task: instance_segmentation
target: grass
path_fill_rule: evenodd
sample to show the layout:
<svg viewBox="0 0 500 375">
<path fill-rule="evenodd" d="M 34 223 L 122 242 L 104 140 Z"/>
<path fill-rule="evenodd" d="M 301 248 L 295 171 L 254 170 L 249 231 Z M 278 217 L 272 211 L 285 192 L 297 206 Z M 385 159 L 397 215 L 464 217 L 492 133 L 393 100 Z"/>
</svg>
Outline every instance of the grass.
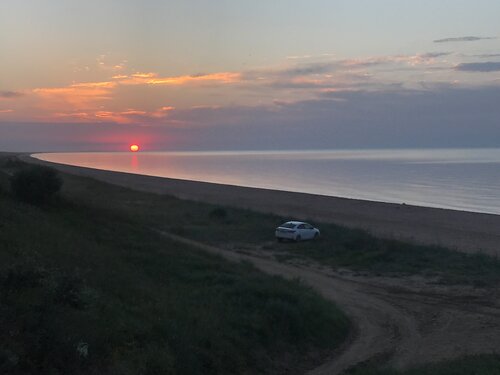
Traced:
<svg viewBox="0 0 500 375">
<path fill-rule="evenodd" d="M 496 375 L 500 373 L 500 356 L 496 355 L 478 355 L 461 358 L 456 360 L 443 362 L 435 364 L 431 364 L 406 371 L 398 371 L 390 369 L 377 369 L 371 364 L 365 364 L 345 372 L 343 375 Z"/>
<path fill-rule="evenodd" d="M 363 231 L 321 224 L 323 238 L 314 242 L 307 242 L 296 244 L 275 244 L 270 248 L 277 251 L 288 250 L 288 258 L 299 258 L 312 259 L 324 265 L 329 265 L 333 268 L 347 268 L 355 271 L 366 272 L 377 275 L 393 276 L 408 275 L 420 275 L 432 278 L 437 278 L 441 283 L 470 285 L 478 287 L 495 286 L 500 280 L 500 260 L 480 253 L 470 254 L 461 253 L 443 247 L 418 245 L 394 240 L 377 238 Z"/>
<path fill-rule="evenodd" d="M 446 284 L 460 284 L 481 287 L 496 286 L 500 280 L 500 261 L 484 254 L 467 254 L 436 246 L 424 246 L 392 240 L 377 238 L 362 230 L 351 229 L 332 224 L 316 223 L 322 231 L 322 238 L 317 241 L 298 243 L 276 243 L 273 236 L 275 227 L 289 218 L 239 209 L 177 199 L 172 197 L 133 191 L 108 185 L 97 181 L 66 175 L 66 186 L 64 194 L 70 199 L 106 212 L 119 212 L 153 227 L 221 247 L 258 248 L 277 253 L 282 260 L 300 259 L 313 260 L 336 269 L 347 268 L 356 271 L 390 276 L 411 275 L 420 275 L 435 278 Z"/>
<path fill-rule="evenodd" d="M 149 224 L 161 218 L 163 223 L 172 223 L 172 213 L 161 217 L 157 210 L 150 218 L 147 211 L 133 209 L 140 198 L 147 207 L 149 196 L 91 181 L 65 176 L 66 184 L 63 197 L 54 205 L 40 208 L 15 201 L 5 190 L 0 190 L 0 338 L 0 373 L 11 374 L 241 374 L 299 373 L 313 365 L 344 340 L 349 330 L 349 321 L 336 307 L 299 282 L 264 275 L 246 263 L 234 264 L 217 257 L 171 241 L 156 234 Z M 164 197 L 150 196 L 165 209 L 179 210 L 183 202 Z M 227 220 L 220 212 L 212 216 L 213 220 Z M 121 207 L 118 197 L 129 203 Z"/>
<path fill-rule="evenodd" d="M 348 330 L 348 320 L 335 307 L 301 284 L 263 275 L 247 264 L 231 264 L 221 259 L 170 241 L 157 235 L 153 229 L 165 230 L 196 240 L 222 247 L 258 248 L 277 254 L 285 261 L 292 259 L 313 260 L 330 266 L 396 277 L 403 274 L 439 277 L 441 282 L 489 287 L 500 282 L 500 261 L 484 255 L 467 255 L 439 247 L 423 246 L 376 238 L 365 232 L 328 224 L 319 224 L 323 236 L 319 241 L 299 243 L 275 243 L 272 229 L 288 218 L 134 191 L 79 177 L 64 175 L 65 184 L 59 204 L 41 209 L 16 202 L 5 192 L 9 177 L 0 169 L 0 337 L 7 339 L 0 342 L 0 373 L 80 373 L 161 374 L 302 373 L 304 358 L 313 358 L 311 364 L 342 341 Z M 446 375 L 499 374 L 500 357 L 483 355 L 401 372 L 370 363 L 349 370 L 350 375 Z M 11 160 L 3 169 L 9 172 L 21 165 Z"/>
</svg>

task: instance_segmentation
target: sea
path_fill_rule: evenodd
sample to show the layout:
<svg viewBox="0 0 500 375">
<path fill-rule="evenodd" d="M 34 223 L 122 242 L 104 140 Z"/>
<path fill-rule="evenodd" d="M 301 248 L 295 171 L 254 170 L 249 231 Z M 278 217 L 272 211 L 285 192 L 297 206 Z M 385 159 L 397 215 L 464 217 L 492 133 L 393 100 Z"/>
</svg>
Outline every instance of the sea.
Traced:
<svg viewBox="0 0 500 375">
<path fill-rule="evenodd" d="M 307 193 L 367 200 L 478 212 L 500 214 L 500 149 L 392 149 L 388 150 L 338 150 L 260 151 L 133 152 L 91 152 L 34 154 L 36 158 L 52 162 L 99 169 L 188 180 Z"/>
</svg>

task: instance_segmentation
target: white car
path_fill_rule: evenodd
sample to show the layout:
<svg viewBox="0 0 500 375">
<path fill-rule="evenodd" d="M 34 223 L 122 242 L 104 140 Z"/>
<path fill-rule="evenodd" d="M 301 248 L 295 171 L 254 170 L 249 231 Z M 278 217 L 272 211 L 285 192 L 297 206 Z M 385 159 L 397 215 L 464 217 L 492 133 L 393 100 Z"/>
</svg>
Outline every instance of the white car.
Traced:
<svg viewBox="0 0 500 375">
<path fill-rule="evenodd" d="M 320 230 L 307 223 L 298 221 L 289 221 L 277 227 L 275 232 L 275 236 L 279 242 L 286 240 L 300 241 L 304 240 L 315 239 L 319 237 L 320 235 Z"/>
</svg>

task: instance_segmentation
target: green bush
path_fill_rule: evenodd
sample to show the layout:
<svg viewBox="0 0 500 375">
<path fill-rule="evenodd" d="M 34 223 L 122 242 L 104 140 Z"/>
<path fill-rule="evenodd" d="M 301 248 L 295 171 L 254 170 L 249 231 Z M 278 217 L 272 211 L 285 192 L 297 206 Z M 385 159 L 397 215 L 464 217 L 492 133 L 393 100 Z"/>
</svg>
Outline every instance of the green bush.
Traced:
<svg viewBox="0 0 500 375">
<path fill-rule="evenodd" d="M 48 167 L 34 165 L 22 169 L 13 174 L 11 181 L 11 190 L 17 199 L 31 204 L 40 205 L 48 203 L 52 199 L 54 195 L 60 191 L 63 182 L 58 173 L 55 169 Z"/>
</svg>

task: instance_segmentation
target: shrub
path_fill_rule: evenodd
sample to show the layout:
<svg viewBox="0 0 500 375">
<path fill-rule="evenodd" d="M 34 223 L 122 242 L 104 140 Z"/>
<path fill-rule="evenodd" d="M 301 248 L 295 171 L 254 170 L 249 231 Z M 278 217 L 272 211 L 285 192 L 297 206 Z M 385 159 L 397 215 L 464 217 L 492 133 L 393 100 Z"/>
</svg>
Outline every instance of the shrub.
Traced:
<svg viewBox="0 0 500 375">
<path fill-rule="evenodd" d="M 52 168 L 37 165 L 35 166 L 29 166 L 18 171 L 11 177 L 11 189 L 13 193 L 19 200 L 36 205 L 46 204 L 52 199 L 55 194 L 59 192 L 62 186 L 62 180 L 56 170 Z"/>
</svg>

